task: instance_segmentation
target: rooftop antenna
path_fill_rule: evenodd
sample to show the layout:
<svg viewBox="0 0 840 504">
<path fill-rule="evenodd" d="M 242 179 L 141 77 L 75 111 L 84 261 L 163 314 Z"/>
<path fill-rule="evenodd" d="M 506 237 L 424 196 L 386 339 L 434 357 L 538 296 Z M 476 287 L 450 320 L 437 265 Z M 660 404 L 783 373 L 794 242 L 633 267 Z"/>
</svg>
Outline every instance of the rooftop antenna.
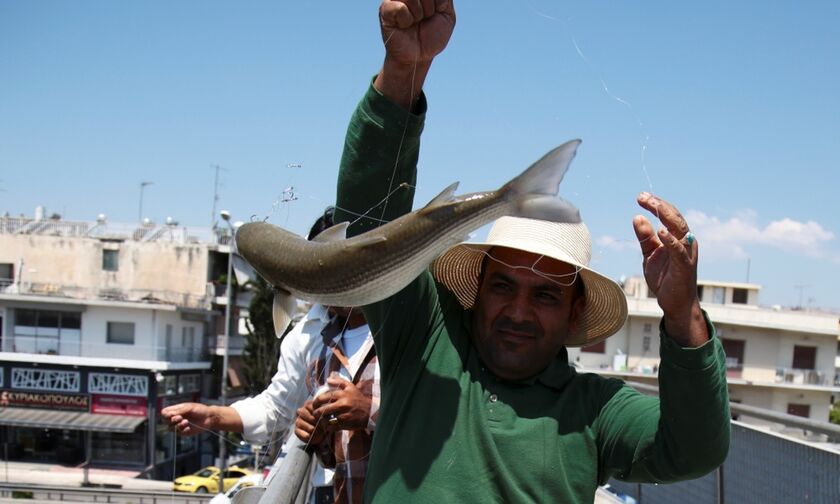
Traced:
<svg viewBox="0 0 840 504">
<path fill-rule="evenodd" d="M 145 187 L 154 183 L 150 181 L 142 181 L 140 184 L 140 195 L 139 202 L 138 221 L 142 222 L 143 218 L 142 213 L 143 215 L 143 199 Z"/>
<path fill-rule="evenodd" d="M 218 192 L 219 186 L 219 172 L 224 169 L 220 165 L 216 164 L 210 167 L 215 169 L 214 192 L 212 209 L 211 220 L 211 229 L 217 229 L 217 213 L 216 209 L 219 198 Z"/>
<path fill-rule="evenodd" d="M 809 285 L 799 284 L 800 285 L 795 285 L 794 287 L 799 290 L 799 297 L 798 308 L 801 309 L 803 308 L 803 290 L 808 287 L 809 287 Z"/>
</svg>

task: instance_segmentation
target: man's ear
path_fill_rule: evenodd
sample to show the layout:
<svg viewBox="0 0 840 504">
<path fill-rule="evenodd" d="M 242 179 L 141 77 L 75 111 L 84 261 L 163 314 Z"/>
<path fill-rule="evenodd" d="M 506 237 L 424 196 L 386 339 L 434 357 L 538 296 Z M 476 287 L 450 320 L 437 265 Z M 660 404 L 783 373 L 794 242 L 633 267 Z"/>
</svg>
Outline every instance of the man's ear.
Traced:
<svg viewBox="0 0 840 504">
<path fill-rule="evenodd" d="M 569 321 L 569 331 L 572 332 L 576 331 L 578 322 L 584 311 L 586 304 L 586 298 L 581 289 L 581 294 L 575 297 L 571 310 Z"/>
</svg>

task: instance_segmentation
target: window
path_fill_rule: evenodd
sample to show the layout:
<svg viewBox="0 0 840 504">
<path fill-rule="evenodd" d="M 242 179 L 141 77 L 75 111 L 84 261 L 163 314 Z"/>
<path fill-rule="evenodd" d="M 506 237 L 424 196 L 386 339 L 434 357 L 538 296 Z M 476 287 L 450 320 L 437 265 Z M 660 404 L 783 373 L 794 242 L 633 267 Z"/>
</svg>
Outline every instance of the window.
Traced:
<svg viewBox="0 0 840 504">
<path fill-rule="evenodd" d="M 190 374 L 188 375 L 182 375 L 178 377 L 178 393 L 180 394 L 196 392 L 200 391 L 200 375 L 196 374 Z"/>
<path fill-rule="evenodd" d="M 177 382 L 178 378 L 177 375 L 167 375 L 162 377 L 162 381 L 160 381 L 160 386 L 159 395 L 173 395 L 177 393 Z"/>
<path fill-rule="evenodd" d="M 809 418 L 810 416 L 810 405 L 804 404 L 788 404 L 787 412 L 788 414 L 802 417 Z"/>
<path fill-rule="evenodd" d="M 118 271 L 119 267 L 119 250 L 109 250 L 105 249 L 107 250 L 103 250 L 102 263 L 102 267 L 103 271 Z"/>
<path fill-rule="evenodd" d="M 741 288 L 734 288 L 733 291 L 732 303 L 737 304 L 747 304 L 748 300 L 748 293 L 747 289 Z"/>
<path fill-rule="evenodd" d="M 590 345 L 581 348 L 581 352 L 596 353 L 605 353 L 605 345 L 606 341 L 604 339 L 603 341 Z"/>
<path fill-rule="evenodd" d="M 725 289 L 722 287 L 714 287 L 712 294 L 712 303 L 717 304 L 725 304 Z"/>
<path fill-rule="evenodd" d="M 744 359 L 745 341 L 741 340 L 736 340 L 724 338 L 720 338 L 726 357 L 727 376 L 734 377 L 740 377 L 742 371 Z"/>
<path fill-rule="evenodd" d="M 811 370 L 815 369 L 817 347 L 794 345 L 792 368 L 797 369 L 804 369 Z"/>
<path fill-rule="evenodd" d="M 703 299 L 703 285 L 698 285 L 697 288 L 697 296 L 700 301 L 704 300 Z"/>
<path fill-rule="evenodd" d="M 107 343 L 126 344 L 133 345 L 135 336 L 135 324 L 132 322 L 107 322 Z"/>
<path fill-rule="evenodd" d="M 643 332 L 648 334 L 652 332 L 652 324 L 650 323 L 645 323 L 643 327 Z"/>
<path fill-rule="evenodd" d="M 81 321 L 81 314 L 76 312 L 67 312 L 27 309 L 16 309 L 14 313 L 14 323 L 13 330 L 15 352 L 75 355 L 80 355 Z"/>
<path fill-rule="evenodd" d="M 643 351 L 646 352 L 650 350 L 651 342 L 651 337 L 649 336 L 644 336 L 643 339 L 642 343 Z"/>
<path fill-rule="evenodd" d="M 14 265 L 10 263 L 0 263 L 0 287 L 11 284 L 14 280 Z"/>
</svg>

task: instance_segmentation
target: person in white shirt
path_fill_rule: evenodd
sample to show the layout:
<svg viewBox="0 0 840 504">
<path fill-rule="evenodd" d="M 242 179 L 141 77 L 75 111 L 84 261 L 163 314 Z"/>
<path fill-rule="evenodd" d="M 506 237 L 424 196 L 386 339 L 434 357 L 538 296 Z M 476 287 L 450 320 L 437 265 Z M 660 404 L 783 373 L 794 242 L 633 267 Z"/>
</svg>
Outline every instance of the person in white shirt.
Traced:
<svg viewBox="0 0 840 504">
<path fill-rule="evenodd" d="M 354 452 L 347 449 L 353 431 L 362 431 L 362 438 L 370 438 L 379 407 L 379 381 L 372 336 L 360 310 L 355 310 L 314 305 L 310 311 L 283 339 L 276 373 L 267 388 L 256 396 L 235 402 L 229 406 L 206 405 L 199 403 L 181 403 L 162 409 L 161 416 L 181 436 L 193 436 L 204 430 L 238 432 L 251 444 L 266 444 L 276 433 L 289 431 L 296 421 L 298 409 L 311 404 L 317 389 L 326 384 L 330 386 L 329 398 L 319 400 L 333 403 L 335 412 L 327 419 L 313 421 L 312 443 L 319 446 L 319 458 L 334 466 L 337 458 L 339 478 L 334 478 L 334 470 L 319 465 L 311 477 L 313 499 L 316 503 L 341 501 L 352 502 L 353 484 L 345 481 L 351 474 L 355 481 L 360 472 L 357 467 L 343 462 L 343 454 Z M 332 213 L 329 207 L 324 215 L 316 222 L 309 234 L 310 240 L 324 229 L 332 225 Z M 333 492 L 334 479 L 337 489 L 347 495 L 343 498 Z M 361 380 L 363 376 L 368 377 L 373 372 L 374 380 Z"/>
</svg>

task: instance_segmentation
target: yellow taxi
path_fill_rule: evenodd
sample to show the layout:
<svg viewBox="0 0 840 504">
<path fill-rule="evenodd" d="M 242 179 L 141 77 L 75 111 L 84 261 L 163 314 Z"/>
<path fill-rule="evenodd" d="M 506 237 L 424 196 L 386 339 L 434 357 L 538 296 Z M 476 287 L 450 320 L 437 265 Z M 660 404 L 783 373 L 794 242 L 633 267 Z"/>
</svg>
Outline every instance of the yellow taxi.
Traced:
<svg viewBox="0 0 840 504">
<path fill-rule="evenodd" d="M 213 466 L 208 466 L 190 475 L 183 476 L 175 479 L 173 487 L 174 491 L 197 493 L 220 493 L 219 484 L 220 468 Z M 225 492 L 238 482 L 240 478 L 254 474 L 250 469 L 234 466 L 229 466 L 223 475 L 223 487 L 222 492 Z"/>
</svg>

